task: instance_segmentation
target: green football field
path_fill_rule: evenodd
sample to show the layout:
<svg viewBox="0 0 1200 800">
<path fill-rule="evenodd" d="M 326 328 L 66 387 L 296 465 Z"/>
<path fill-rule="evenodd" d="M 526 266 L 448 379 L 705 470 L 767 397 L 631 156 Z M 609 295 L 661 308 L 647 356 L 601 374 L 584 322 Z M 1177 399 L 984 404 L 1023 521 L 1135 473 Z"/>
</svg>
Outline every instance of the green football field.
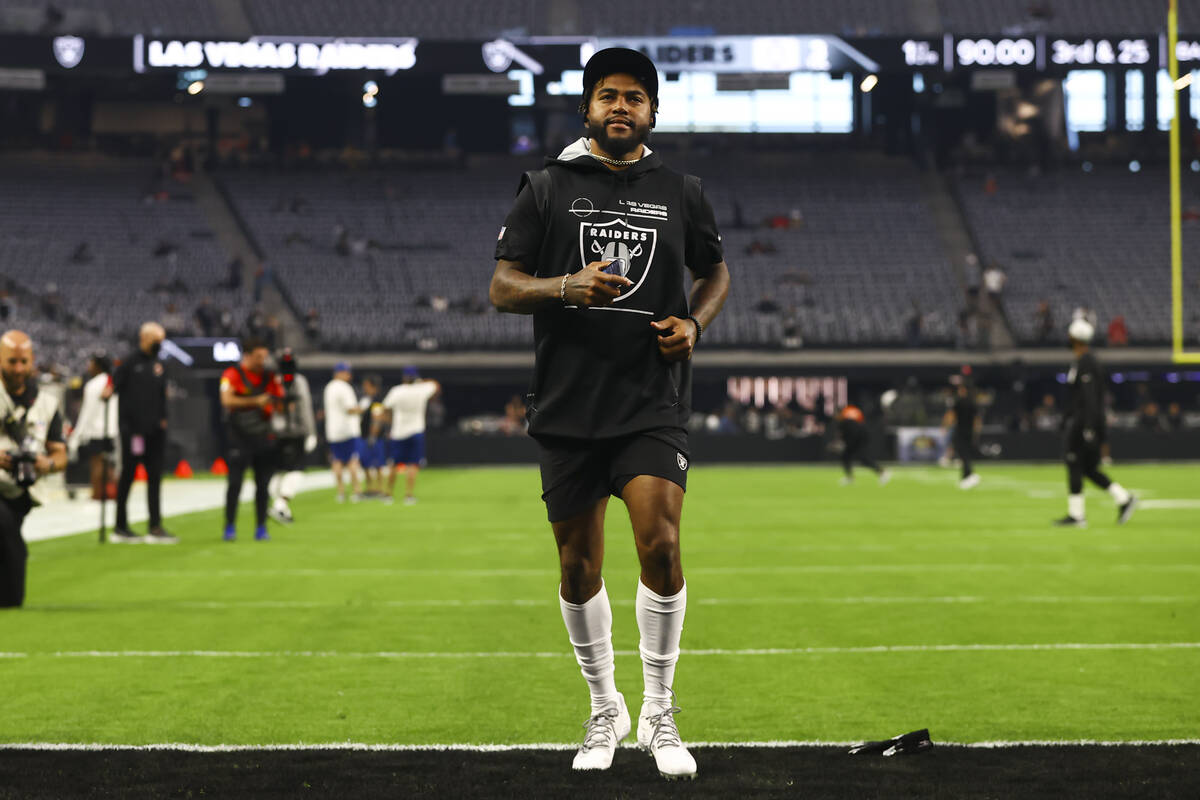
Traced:
<svg viewBox="0 0 1200 800">
<path fill-rule="evenodd" d="M 960 492 L 953 470 L 902 468 L 885 488 L 861 470 L 857 485 L 839 488 L 836 467 L 699 467 L 690 478 L 681 538 L 690 601 L 676 683 L 682 733 L 694 742 L 853 741 L 928 727 L 938 741 L 1135 740 L 1194 739 L 1200 730 L 1200 507 L 1196 465 L 1116 466 L 1111 473 L 1145 501 L 1130 524 L 1118 528 L 1109 496 L 1088 490 L 1088 530 L 1056 529 L 1047 523 L 1065 512 L 1065 474 L 1060 466 L 985 466 L 981 487 Z M 184 541 L 175 547 L 105 545 L 86 534 L 31 544 L 27 608 L 0 614 L 0 742 L 266 744 L 305 743 L 548 743 L 576 741 L 588 700 L 557 609 L 557 560 L 532 469 L 430 469 L 420 477 L 418 506 L 335 505 L 332 490 L 304 494 L 294 502 L 297 524 L 272 527 L 273 542 L 253 542 L 249 505 L 242 505 L 241 541 L 223 544 L 219 510 L 175 518 L 169 525 Z M 610 504 L 606 580 L 613 604 L 618 685 L 635 708 L 642 688 L 633 607 L 637 569 L 625 508 L 616 500 Z"/>
</svg>

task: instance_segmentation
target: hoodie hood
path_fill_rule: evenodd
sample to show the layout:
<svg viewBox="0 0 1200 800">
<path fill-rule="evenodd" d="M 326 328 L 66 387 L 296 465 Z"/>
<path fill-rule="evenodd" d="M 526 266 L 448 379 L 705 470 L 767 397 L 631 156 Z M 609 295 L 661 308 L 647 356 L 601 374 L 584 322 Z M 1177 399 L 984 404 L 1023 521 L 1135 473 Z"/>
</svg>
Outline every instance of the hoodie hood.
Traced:
<svg viewBox="0 0 1200 800">
<path fill-rule="evenodd" d="M 575 169 L 597 171 L 618 176 L 629 176 L 640 175 L 663 166 L 660 158 L 648 145 L 643 145 L 643 156 L 638 162 L 623 170 L 611 170 L 602 162 L 591 155 L 588 137 L 582 137 L 566 147 L 556 159 L 546 158 L 546 165 L 556 164 Z"/>
</svg>

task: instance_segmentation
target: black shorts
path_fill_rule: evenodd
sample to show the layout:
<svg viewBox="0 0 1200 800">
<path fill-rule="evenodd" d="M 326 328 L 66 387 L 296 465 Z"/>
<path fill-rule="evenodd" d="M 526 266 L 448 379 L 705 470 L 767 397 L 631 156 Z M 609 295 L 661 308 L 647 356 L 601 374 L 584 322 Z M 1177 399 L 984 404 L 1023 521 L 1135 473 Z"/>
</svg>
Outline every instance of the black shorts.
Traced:
<svg viewBox="0 0 1200 800">
<path fill-rule="evenodd" d="M 85 463 L 89 462 L 94 456 L 111 452 L 115 449 L 112 437 L 105 439 L 96 439 L 90 440 L 81 444 L 78 449 L 79 461 Z"/>
<path fill-rule="evenodd" d="M 641 432 L 614 439 L 591 440 L 556 437 L 536 437 L 540 452 L 540 467 L 543 491 L 542 498 L 546 504 L 549 521 L 556 522 L 568 519 L 585 511 L 601 499 L 611 495 L 619 497 L 626 484 L 637 475 L 649 475 L 670 480 L 685 490 L 689 460 L 687 432 L 681 429 L 665 428 Z"/>
</svg>

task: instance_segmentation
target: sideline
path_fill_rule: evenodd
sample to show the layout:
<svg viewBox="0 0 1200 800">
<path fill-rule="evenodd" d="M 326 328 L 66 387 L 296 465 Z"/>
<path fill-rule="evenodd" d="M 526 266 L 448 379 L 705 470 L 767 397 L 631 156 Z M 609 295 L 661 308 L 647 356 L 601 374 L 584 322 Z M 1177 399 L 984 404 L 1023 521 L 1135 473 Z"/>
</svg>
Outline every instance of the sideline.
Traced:
<svg viewBox="0 0 1200 800">
<path fill-rule="evenodd" d="M 23 536 L 28 543 L 99 531 L 100 502 L 89 498 L 70 500 L 65 498 L 34 509 L 29 514 L 23 527 Z M 189 480 L 164 480 L 162 487 L 162 507 L 166 518 L 184 514 L 223 508 L 226 481 L 209 479 Z M 145 482 L 138 482 L 133 485 L 128 504 L 129 523 L 133 525 L 146 522 L 148 518 Z M 317 470 L 303 473 L 300 492 L 332 488 L 334 484 L 331 470 Z M 242 487 L 241 502 L 253 501 L 254 481 L 247 481 Z M 116 508 L 115 500 L 106 503 L 106 519 L 110 528 L 115 524 Z"/>
</svg>

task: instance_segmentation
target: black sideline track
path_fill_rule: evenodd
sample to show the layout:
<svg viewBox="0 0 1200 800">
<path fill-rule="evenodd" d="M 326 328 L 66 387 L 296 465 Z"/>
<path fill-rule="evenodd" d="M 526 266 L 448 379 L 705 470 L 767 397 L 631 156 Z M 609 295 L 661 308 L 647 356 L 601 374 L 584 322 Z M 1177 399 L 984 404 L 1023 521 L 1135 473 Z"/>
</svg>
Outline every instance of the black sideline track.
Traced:
<svg viewBox="0 0 1200 800">
<path fill-rule="evenodd" d="M 635 749 L 619 750 L 610 771 L 594 774 L 574 774 L 570 769 L 572 751 L 363 751 L 335 750 L 207 752 L 118 750 L 110 751 L 37 751 L 0 748 L 0 798 L 30 800 L 41 798 L 407 798 L 411 797 L 546 798 L 747 798 L 770 797 L 870 799 L 875 798 L 1116 798 L 1197 800 L 1200 796 L 1200 745 L 1022 746 L 992 750 L 943 746 L 915 756 L 848 756 L 843 748 L 696 748 L 699 776 L 689 782 L 667 782 L 658 775 L 650 757 Z"/>
</svg>

